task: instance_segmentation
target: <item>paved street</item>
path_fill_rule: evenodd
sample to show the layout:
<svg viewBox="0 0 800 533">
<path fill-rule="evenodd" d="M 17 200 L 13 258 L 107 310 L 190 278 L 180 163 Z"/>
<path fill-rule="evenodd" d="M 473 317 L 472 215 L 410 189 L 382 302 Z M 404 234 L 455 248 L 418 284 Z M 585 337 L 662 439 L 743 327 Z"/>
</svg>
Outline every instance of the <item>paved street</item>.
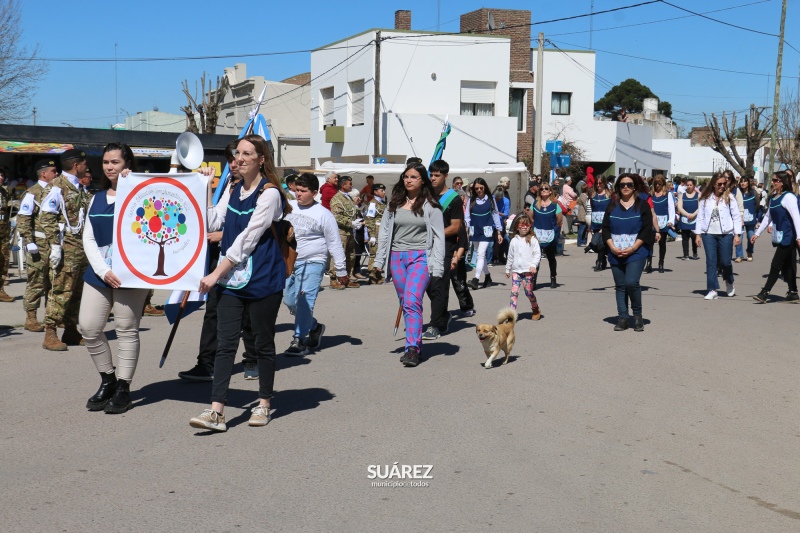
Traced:
<svg viewBox="0 0 800 533">
<path fill-rule="evenodd" d="M 493 267 L 494 287 L 475 292 L 478 316 L 454 321 L 451 334 L 425 345 L 422 364 L 414 370 L 400 366 L 402 339 L 391 335 L 398 303 L 392 285 L 320 293 L 316 315 L 328 327 L 322 350 L 303 359 L 278 358 L 274 420 L 265 428 L 248 428 L 248 410 L 256 401 L 257 382 L 243 380 L 240 363 L 231 384 L 227 434 L 211 434 L 191 428 L 187 422 L 209 404 L 210 384 L 184 384 L 176 375 L 194 364 L 203 312 L 185 318 L 164 368 L 157 367 L 169 330 L 166 319 L 143 318 L 142 351 L 132 390 L 135 408 L 123 415 L 87 412 L 83 406 L 100 382 L 85 348 L 58 353 L 41 350 L 42 335 L 21 330 L 23 281 L 13 277 L 7 290 L 19 300 L 0 306 L 0 324 L 18 326 L 0 335 L 0 513 L 5 531 L 373 531 L 721 532 L 787 532 L 800 530 L 800 422 L 800 360 L 797 343 L 800 306 L 778 303 L 787 287 L 779 280 L 770 305 L 758 305 L 749 296 L 761 287 L 773 252 L 767 238 L 759 240 L 754 263 L 735 264 L 737 297 L 705 302 L 704 252 L 699 261 L 679 261 L 680 243 L 669 243 L 666 274 L 643 275 L 645 332 L 613 332 L 615 305 L 610 271 L 592 272 L 595 257 L 568 245 L 568 257 L 559 258 L 559 288 L 536 291 L 545 319 L 534 324 L 522 296 L 516 346 L 510 364 L 487 371 L 473 325 L 491 321 L 508 300 L 510 288 L 500 267 Z M 434 465 L 427 480 L 391 479 L 406 486 L 372 486 L 368 467 L 394 465 Z M 290 315 L 283 307 L 278 318 L 277 348 L 281 352 L 291 342 Z M 550 276 L 545 264 L 540 281 Z"/>
</svg>

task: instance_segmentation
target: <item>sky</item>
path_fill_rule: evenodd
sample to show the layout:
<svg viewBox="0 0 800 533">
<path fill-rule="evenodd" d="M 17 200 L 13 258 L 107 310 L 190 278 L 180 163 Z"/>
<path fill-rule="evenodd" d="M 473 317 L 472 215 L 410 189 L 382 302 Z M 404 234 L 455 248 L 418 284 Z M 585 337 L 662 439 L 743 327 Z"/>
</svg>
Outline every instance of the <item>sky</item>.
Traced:
<svg viewBox="0 0 800 533">
<path fill-rule="evenodd" d="M 544 22 L 642 3 L 647 0 L 498 0 L 489 4 L 468 0 L 365 0 L 285 2 L 272 1 L 227 3 L 203 0 L 143 0 L 113 4 L 107 1 L 21 0 L 22 44 L 39 48 L 41 57 L 48 59 L 49 68 L 30 104 L 37 109 L 38 125 L 106 128 L 132 113 L 154 109 L 177 114 L 186 102 L 180 83 L 187 79 L 192 87 L 205 71 L 214 78 L 238 61 L 247 63 L 248 76 L 260 75 L 276 81 L 310 70 L 309 52 L 245 57 L 241 55 L 310 50 L 375 27 L 392 28 L 396 9 L 411 9 L 413 30 L 459 32 L 459 15 L 482 7 L 531 10 L 533 38 L 541 31 L 561 49 L 596 49 L 596 100 L 613 86 L 632 76 L 673 106 L 673 118 L 686 129 L 703 124 L 702 112 L 744 111 L 752 104 L 771 107 L 773 99 L 782 0 L 669 0 L 672 4 L 742 28 L 734 27 L 689 14 L 664 2 L 559 22 Z M 792 0 L 787 9 L 782 88 L 783 97 L 798 93 L 800 64 L 800 14 L 797 0 Z M 125 61 L 133 58 L 168 59 L 161 61 Z M 178 57 L 231 56 L 188 60 Z M 90 59 L 94 61 L 56 61 L 60 59 Z M 33 124 L 33 114 L 24 123 Z"/>
</svg>

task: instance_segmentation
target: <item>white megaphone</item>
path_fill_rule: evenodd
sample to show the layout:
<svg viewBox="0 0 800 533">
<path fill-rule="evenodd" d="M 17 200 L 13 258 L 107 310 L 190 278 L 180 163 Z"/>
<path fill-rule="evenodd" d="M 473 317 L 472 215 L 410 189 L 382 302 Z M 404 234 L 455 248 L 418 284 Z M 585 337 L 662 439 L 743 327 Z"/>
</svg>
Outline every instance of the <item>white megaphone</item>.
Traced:
<svg viewBox="0 0 800 533">
<path fill-rule="evenodd" d="M 176 148 L 171 157 L 170 174 L 177 173 L 178 168 L 182 166 L 190 170 L 197 168 L 200 166 L 204 158 L 204 151 L 200 139 L 194 134 L 190 132 L 184 132 L 176 139 Z"/>
</svg>

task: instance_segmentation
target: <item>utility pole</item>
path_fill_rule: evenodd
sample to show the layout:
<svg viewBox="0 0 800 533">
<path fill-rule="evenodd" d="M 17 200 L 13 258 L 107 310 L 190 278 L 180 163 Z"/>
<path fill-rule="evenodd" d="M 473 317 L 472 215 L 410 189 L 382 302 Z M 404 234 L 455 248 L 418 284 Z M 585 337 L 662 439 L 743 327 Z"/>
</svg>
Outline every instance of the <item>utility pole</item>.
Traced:
<svg viewBox="0 0 800 533">
<path fill-rule="evenodd" d="M 590 4 L 590 12 L 591 14 L 589 18 L 590 25 L 589 36 L 589 47 L 590 51 L 592 49 L 593 35 L 593 16 L 594 4 L 594 0 L 592 0 Z"/>
<path fill-rule="evenodd" d="M 533 140 L 533 161 L 532 174 L 541 174 L 542 156 L 542 128 L 543 84 L 543 63 L 544 41 L 544 33 L 540 32 L 538 35 L 538 52 L 537 56 L 536 85 L 536 99 L 535 120 Z"/>
<path fill-rule="evenodd" d="M 33 125 L 36 126 L 37 118 L 37 108 L 35 107 L 33 107 Z"/>
<path fill-rule="evenodd" d="M 775 156 L 775 151 L 777 139 L 777 135 L 778 117 L 780 101 L 780 88 L 781 80 L 785 22 L 787 5 L 787 0 L 783 0 L 780 27 L 778 56 L 777 60 L 775 90 L 773 107 L 772 126 L 770 145 L 770 155 L 768 173 L 765 177 L 765 182 L 770 178 L 774 172 Z"/>
<path fill-rule="evenodd" d="M 380 148 L 380 79 L 381 57 L 381 31 L 377 31 L 375 43 L 375 61 L 374 84 L 374 103 L 373 124 L 374 130 L 373 134 L 374 140 L 374 146 L 373 153 L 375 158 L 381 153 Z"/>
<path fill-rule="evenodd" d="M 115 107 L 116 123 L 119 123 L 119 116 L 118 95 L 118 69 L 117 50 L 119 44 L 115 43 Z"/>
</svg>

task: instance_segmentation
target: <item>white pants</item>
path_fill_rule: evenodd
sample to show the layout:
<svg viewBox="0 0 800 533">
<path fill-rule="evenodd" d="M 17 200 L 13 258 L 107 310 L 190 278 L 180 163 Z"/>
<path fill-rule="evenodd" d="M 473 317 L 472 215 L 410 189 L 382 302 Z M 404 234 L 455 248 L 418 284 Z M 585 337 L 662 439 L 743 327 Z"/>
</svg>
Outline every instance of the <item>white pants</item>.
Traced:
<svg viewBox="0 0 800 533">
<path fill-rule="evenodd" d="M 99 373 L 111 373 L 114 369 L 110 348 L 104 329 L 108 321 L 112 308 L 114 313 L 114 322 L 118 344 L 118 359 L 117 378 L 131 382 L 135 371 L 139 354 L 139 326 L 148 289 L 114 289 L 106 287 L 99 287 L 85 282 L 80 306 L 79 326 L 90 355 Z"/>
<path fill-rule="evenodd" d="M 487 275 L 489 274 L 488 265 L 486 259 L 487 252 L 489 247 L 493 243 L 489 242 L 475 242 L 474 244 L 477 246 L 476 259 L 475 278 L 479 278 L 481 274 Z"/>
</svg>

